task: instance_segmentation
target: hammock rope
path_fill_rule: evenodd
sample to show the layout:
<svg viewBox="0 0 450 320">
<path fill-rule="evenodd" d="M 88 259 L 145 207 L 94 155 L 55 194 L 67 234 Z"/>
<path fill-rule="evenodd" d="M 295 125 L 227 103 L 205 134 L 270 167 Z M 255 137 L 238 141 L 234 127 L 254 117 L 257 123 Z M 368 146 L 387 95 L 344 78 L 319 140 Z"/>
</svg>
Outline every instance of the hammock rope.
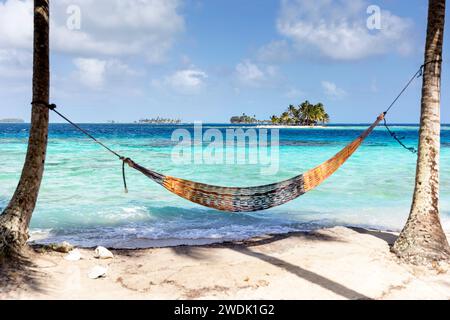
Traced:
<svg viewBox="0 0 450 320">
<path fill-rule="evenodd" d="M 284 204 L 297 198 L 318 186 L 340 168 L 353 154 L 378 125 L 382 121 L 391 136 L 402 146 L 413 153 L 417 153 L 416 149 L 407 147 L 395 133 L 388 126 L 385 117 L 416 78 L 421 77 L 427 64 L 443 62 L 440 60 L 434 60 L 423 64 L 389 106 L 387 110 L 377 117 L 376 121 L 356 139 L 331 158 L 315 168 L 288 180 L 267 185 L 241 188 L 235 187 L 221 187 L 182 179 L 164 175 L 141 166 L 129 158 L 124 157 L 97 139 L 87 131 L 56 110 L 57 106 L 41 101 L 33 101 L 31 105 L 38 105 L 46 107 L 55 113 L 89 138 L 122 161 L 122 173 L 125 192 L 128 192 L 125 170 L 125 164 L 140 172 L 169 191 L 185 199 L 203 206 L 227 212 L 251 212 L 264 210 Z"/>
</svg>

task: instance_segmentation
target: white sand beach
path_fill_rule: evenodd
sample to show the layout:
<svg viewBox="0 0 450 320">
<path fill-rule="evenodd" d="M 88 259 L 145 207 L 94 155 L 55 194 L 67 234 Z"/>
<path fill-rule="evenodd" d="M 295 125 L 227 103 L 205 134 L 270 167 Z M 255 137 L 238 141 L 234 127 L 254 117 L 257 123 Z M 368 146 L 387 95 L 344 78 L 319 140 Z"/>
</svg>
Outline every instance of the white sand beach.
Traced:
<svg viewBox="0 0 450 320">
<path fill-rule="evenodd" d="M 240 299 L 450 299 L 450 276 L 445 265 L 435 265 L 433 270 L 399 264 L 396 257 L 389 252 L 389 245 L 396 238 L 396 234 L 354 228 L 336 227 L 308 233 L 294 233 L 286 235 L 268 236 L 243 242 L 214 245 L 135 250 L 113 250 L 114 259 L 104 260 L 94 259 L 94 249 L 80 249 L 83 259 L 79 261 L 65 261 L 63 253 L 51 252 L 40 253 L 36 247 L 31 254 L 27 272 L 12 270 L 3 270 L 1 276 L 0 299 Z M 107 276 L 94 280 L 88 278 L 88 274 L 95 265 L 107 268 Z"/>
</svg>

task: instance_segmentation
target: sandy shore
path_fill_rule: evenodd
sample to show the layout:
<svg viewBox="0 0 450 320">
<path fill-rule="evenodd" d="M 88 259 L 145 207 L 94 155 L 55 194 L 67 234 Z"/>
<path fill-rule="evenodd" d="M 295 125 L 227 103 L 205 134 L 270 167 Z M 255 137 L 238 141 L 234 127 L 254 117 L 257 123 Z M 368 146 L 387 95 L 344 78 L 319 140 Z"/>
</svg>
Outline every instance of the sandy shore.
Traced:
<svg viewBox="0 0 450 320">
<path fill-rule="evenodd" d="M 389 251 L 389 245 L 395 238 L 394 234 L 358 229 L 337 227 L 309 233 L 298 233 L 280 236 L 269 236 L 240 243 L 231 243 L 216 245 L 137 250 L 114 250 L 115 258 L 111 260 L 96 260 L 92 249 L 80 249 L 84 259 L 76 262 L 70 262 L 63 259 L 65 254 L 53 252 L 40 253 L 35 250 L 31 254 L 26 272 L 12 269 L 2 270 L 0 282 L 0 299 L 197 299 L 450 299 L 450 275 L 443 266 L 437 266 L 434 271 L 398 264 L 396 258 Z M 90 280 L 87 275 L 96 264 L 109 268 L 105 278 Z"/>
</svg>

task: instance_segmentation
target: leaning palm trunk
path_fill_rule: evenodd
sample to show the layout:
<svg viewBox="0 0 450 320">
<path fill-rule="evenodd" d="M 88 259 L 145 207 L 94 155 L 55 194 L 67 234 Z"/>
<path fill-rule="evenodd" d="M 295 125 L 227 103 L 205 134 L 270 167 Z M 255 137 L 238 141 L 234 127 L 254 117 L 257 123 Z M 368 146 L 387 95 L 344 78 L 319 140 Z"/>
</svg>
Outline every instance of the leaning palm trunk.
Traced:
<svg viewBox="0 0 450 320">
<path fill-rule="evenodd" d="M 439 164 L 440 142 L 440 101 L 441 79 L 441 68 L 445 12 L 445 0 L 429 0 L 428 23 L 423 81 L 419 145 L 419 150 L 416 175 L 416 180 L 412 206 L 409 218 L 398 239 L 391 250 L 404 260 L 416 264 L 427 264 L 434 261 L 447 260 L 450 256 L 450 249 L 439 218 Z"/>
<path fill-rule="evenodd" d="M 33 101 L 39 102 L 32 105 L 31 125 L 27 153 L 20 180 L 16 190 L 9 204 L 0 217 L 0 255 L 12 255 L 20 253 L 28 238 L 28 227 L 36 204 L 44 169 L 48 132 L 49 112 L 46 106 L 49 101 L 49 0 L 34 0 L 34 49 L 33 72 Z"/>
</svg>

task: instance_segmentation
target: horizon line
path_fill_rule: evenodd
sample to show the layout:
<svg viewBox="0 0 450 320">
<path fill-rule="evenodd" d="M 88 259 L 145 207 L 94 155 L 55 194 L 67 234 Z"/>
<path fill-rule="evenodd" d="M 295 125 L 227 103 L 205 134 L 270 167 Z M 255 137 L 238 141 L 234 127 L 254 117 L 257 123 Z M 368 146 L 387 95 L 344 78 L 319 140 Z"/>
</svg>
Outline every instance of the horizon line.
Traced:
<svg viewBox="0 0 450 320">
<path fill-rule="evenodd" d="M 200 121 L 193 121 L 191 122 L 181 122 L 176 124 L 174 123 L 163 123 L 159 124 L 155 123 L 149 123 L 127 122 L 117 122 L 113 123 L 103 122 L 75 122 L 78 124 L 95 124 L 120 125 L 124 124 L 149 125 L 183 125 L 194 124 Z M 200 123 L 207 124 L 234 125 L 236 126 L 245 125 L 252 125 L 256 126 L 261 125 L 270 126 L 273 124 L 267 123 L 263 124 L 241 123 L 219 122 L 202 122 Z M 371 122 L 336 122 L 334 123 L 316 125 L 320 127 L 322 126 L 333 125 L 367 125 Z M 404 122 L 393 122 L 389 125 L 420 125 L 420 123 Z M 31 122 L 11 122 L 13 123 L 3 122 L 5 123 L 0 122 L 0 125 L 5 124 L 31 124 Z M 48 124 L 66 124 L 71 125 L 66 122 L 51 122 Z M 274 127 L 281 126 L 279 127 L 288 126 L 292 126 L 290 125 L 273 125 Z M 441 125 L 448 126 L 450 123 L 441 123 Z M 292 127 L 296 127 L 293 124 Z"/>
</svg>

